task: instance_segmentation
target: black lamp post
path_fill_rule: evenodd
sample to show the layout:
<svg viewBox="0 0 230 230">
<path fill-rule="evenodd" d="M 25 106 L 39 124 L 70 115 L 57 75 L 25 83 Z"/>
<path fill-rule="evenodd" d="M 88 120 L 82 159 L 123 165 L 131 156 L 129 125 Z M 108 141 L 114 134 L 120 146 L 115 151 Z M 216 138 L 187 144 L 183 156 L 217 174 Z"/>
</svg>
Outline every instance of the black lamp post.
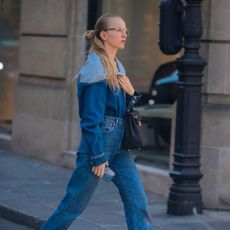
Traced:
<svg viewBox="0 0 230 230">
<path fill-rule="evenodd" d="M 173 180 L 173 184 L 171 185 L 169 194 L 167 212 L 169 214 L 182 216 L 183 215 L 202 214 L 202 205 L 201 190 L 199 182 L 202 177 L 200 170 L 200 132 L 201 110 L 201 82 L 202 74 L 206 61 L 199 56 L 199 43 L 202 33 L 201 4 L 203 0 L 186 0 L 185 13 L 183 26 L 184 46 L 184 55 L 177 60 L 177 64 L 179 72 L 179 80 L 177 84 L 177 112 L 176 123 L 175 146 L 173 170 L 170 174 Z"/>
</svg>

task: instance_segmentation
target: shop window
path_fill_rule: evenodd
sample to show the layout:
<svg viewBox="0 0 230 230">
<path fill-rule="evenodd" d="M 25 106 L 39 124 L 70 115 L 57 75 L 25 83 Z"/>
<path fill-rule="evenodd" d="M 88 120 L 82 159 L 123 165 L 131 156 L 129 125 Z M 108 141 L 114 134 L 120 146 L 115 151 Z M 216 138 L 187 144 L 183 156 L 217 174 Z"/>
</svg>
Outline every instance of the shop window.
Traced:
<svg viewBox="0 0 230 230">
<path fill-rule="evenodd" d="M 160 50 L 158 45 L 159 33 L 159 0 L 119 0 L 115 1 L 109 0 L 104 0 L 102 3 L 102 13 L 109 13 L 121 16 L 126 21 L 130 34 L 127 41 L 126 48 L 118 53 L 118 56 L 124 65 L 128 76 L 136 89 L 140 91 L 143 95 L 142 99 L 136 108 L 141 111 L 145 110 L 147 114 L 151 112 L 154 115 L 144 117 L 144 127 L 148 137 L 147 146 L 140 151 L 132 151 L 136 158 L 136 162 L 152 166 L 168 169 L 169 165 L 170 133 L 171 135 L 171 117 L 166 114 L 171 114 L 172 105 L 175 101 L 175 82 L 178 77 L 174 61 L 177 57 L 176 55 L 166 56 Z M 164 78 L 167 80 L 159 80 Z M 158 110 L 153 111 L 154 108 Z M 157 116 L 155 111 L 157 111 Z"/>
<path fill-rule="evenodd" d="M 7 134 L 11 135 L 11 126 L 13 113 L 14 97 L 14 86 L 18 76 L 18 57 L 19 35 L 19 29 L 20 7 L 20 0 L 0 0 L 0 133 Z"/>
</svg>

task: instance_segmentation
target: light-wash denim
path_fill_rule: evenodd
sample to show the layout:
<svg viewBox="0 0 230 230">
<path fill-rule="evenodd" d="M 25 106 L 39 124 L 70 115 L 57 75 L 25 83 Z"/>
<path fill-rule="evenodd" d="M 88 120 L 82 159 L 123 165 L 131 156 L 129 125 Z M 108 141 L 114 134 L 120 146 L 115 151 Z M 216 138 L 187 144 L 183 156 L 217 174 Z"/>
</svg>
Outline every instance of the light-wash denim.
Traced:
<svg viewBox="0 0 230 230">
<path fill-rule="evenodd" d="M 148 212 L 146 195 L 137 169 L 132 156 L 129 151 L 123 150 L 121 148 L 121 142 L 124 130 L 124 119 L 111 116 L 106 116 L 101 126 L 104 138 L 104 149 L 105 155 L 109 163 L 109 166 L 116 174 L 112 181 L 117 186 L 123 203 L 127 225 L 129 230 L 148 230 L 152 229 L 151 224 L 151 220 Z M 68 228 L 75 219 L 77 217 L 83 212 L 90 200 L 97 186 L 100 179 L 91 172 L 92 166 L 89 154 L 78 152 L 77 155 L 76 168 L 73 172 L 71 177 L 68 183 L 65 196 L 58 207 L 43 226 L 41 230 L 63 230 Z"/>
</svg>

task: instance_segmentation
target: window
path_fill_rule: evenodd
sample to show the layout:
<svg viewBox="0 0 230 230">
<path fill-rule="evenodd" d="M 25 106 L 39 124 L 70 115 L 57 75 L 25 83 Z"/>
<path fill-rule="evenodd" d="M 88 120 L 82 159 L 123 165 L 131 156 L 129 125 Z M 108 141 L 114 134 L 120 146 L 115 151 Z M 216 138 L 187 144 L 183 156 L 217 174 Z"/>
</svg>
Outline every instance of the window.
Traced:
<svg viewBox="0 0 230 230">
<path fill-rule="evenodd" d="M 0 0 L 0 132 L 6 134 L 11 134 L 11 126 L 13 110 L 13 99 L 14 85 L 18 75 L 18 56 L 19 34 L 19 28 L 20 6 L 20 1 L 16 0 Z"/>
<path fill-rule="evenodd" d="M 162 54 L 158 46 L 159 32 L 159 0 L 119 0 L 115 1 L 109 0 L 104 0 L 102 4 L 102 13 L 110 13 L 118 15 L 125 19 L 128 28 L 130 32 L 125 49 L 117 54 L 124 65 L 128 76 L 136 89 L 143 93 L 142 105 L 141 109 L 145 109 L 145 105 L 148 105 L 152 84 L 155 88 L 155 83 L 161 72 L 161 77 L 167 77 L 175 74 L 175 67 L 173 62 L 176 58 L 176 56 L 167 56 Z M 165 118 L 165 114 L 170 113 L 171 106 L 166 104 L 172 104 L 173 99 L 173 95 L 169 94 L 169 102 L 162 103 L 162 101 L 158 93 L 158 98 L 155 97 L 159 105 L 154 106 L 158 113 L 158 117 L 154 117 L 157 113 L 153 111 L 151 112 L 156 114 L 154 116 L 144 118 L 144 126 L 148 139 L 148 145 L 141 151 L 132 151 L 136 156 L 136 162 L 159 167 L 168 169 L 169 153 L 170 142 L 171 122 L 171 118 Z M 156 90 L 161 94 L 175 89 L 174 85 L 166 85 L 158 86 Z"/>
</svg>

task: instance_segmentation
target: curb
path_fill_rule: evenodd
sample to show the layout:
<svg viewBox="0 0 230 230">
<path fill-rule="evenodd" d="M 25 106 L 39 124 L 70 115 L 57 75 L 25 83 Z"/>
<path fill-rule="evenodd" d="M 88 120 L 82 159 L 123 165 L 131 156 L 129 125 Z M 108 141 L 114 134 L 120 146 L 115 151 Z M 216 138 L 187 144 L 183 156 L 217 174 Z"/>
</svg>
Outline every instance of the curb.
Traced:
<svg viewBox="0 0 230 230">
<path fill-rule="evenodd" d="M 28 215 L 24 213 L 10 208 L 2 205 L 0 203 L 0 216 L 6 219 L 19 224 L 29 227 L 34 229 L 39 230 L 41 226 L 44 222 L 45 221 L 41 219 L 33 216 Z"/>
</svg>

